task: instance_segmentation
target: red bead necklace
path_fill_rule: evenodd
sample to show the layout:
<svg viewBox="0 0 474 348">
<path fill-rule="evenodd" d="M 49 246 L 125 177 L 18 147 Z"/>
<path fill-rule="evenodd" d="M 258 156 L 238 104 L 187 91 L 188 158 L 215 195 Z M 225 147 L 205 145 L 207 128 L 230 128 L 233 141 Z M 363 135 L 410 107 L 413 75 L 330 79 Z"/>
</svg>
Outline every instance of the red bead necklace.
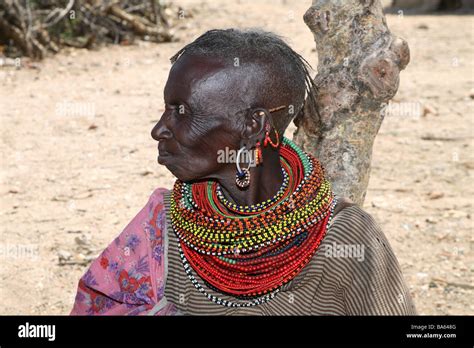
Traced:
<svg viewBox="0 0 474 348">
<path fill-rule="evenodd" d="M 295 277 L 312 258 L 326 233 L 327 225 L 331 218 L 335 201 L 329 183 L 324 177 L 324 170 L 317 159 L 305 153 L 294 144 L 285 138 L 281 147 L 282 166 L 290 178 L 288 186 L 279 198 L 263 209 L 253 207 L 237 210 L 220 201 L 217 193 L 217 182 L 194 183 L 187 191 L 185 184 L 177 181 L 173 190 L 172 209 L 171 215 L 173 228 L 179 238 L 181 250 L 189 266 L 211 287 L 219 291 L 236 297 L 255 298 L 269 293 L 279 288 Z"/>
</svg>

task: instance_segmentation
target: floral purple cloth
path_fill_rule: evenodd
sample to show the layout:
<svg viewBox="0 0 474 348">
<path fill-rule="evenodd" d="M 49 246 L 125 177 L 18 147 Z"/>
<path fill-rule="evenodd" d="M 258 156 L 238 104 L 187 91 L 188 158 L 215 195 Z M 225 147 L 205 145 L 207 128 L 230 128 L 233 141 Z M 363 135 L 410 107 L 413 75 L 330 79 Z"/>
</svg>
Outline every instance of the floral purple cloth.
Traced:
<svg viewBox="0 0 474 348">
<path fill-rule="evenodd" d="M 157 188 L 152 194 L 148 202 L 126 227 L 123 231 L 99 256 L 80 279 L 73 309 L 70 315 L 170 315 L 179 314 L 175 306 L 167 301 L 164 295 L 164 289 L 166 277 L 165 232 L 166 219 L 163 198 L 163 194 L 168 190 L 163 188 Z"/>
</svg>

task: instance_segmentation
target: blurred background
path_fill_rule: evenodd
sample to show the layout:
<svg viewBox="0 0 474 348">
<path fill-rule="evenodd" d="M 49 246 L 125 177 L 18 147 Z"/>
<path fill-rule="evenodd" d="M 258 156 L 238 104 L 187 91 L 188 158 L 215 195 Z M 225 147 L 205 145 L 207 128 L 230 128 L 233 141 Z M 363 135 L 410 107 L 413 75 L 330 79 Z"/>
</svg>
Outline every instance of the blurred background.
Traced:
<svg viewBox="0 0 474 348">
<path fill-rule="evenodd" d="M 90 262 L 116 237 L 144 205 L 155 187 L 172 187 L 175 178 L 156 162 L 157 148 L 149 133 L 163 111 L 163 89 L 170 67 L 169 58 L 184 45 L 210 29 L 258 27 L 278 33 L 316 69 L 317 58 L 313 36 L 303 21 L 303 15 L 311 4 L 311 0 L 243 0 L 105 1 L 95 0 L 33 1 L 5 0 L 0 5 L 0 118 L 1 122 L 0 221 L 0 314 L 68 314 L 72 306 L 78 281 Z M 384 1 L 388 26 L 394 34 L 408 40 L 412 61 L 402 73 L 399 91 L 393 100 L 375 142 L 370 183 L 363 208 L 375 218 L 389 239 L 398 259 L 420 314 L 474 314 L 473 255 L 473 156 L 474 40 L 473 1 Z M 294 127 L 286 133 L 291 139 Z"/>
</svg>

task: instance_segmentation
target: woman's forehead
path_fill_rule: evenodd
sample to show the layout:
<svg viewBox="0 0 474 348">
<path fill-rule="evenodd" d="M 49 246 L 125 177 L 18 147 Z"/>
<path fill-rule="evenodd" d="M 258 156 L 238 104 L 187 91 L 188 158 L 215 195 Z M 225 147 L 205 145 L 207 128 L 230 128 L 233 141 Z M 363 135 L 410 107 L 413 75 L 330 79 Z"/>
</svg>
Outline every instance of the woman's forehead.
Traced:
<svg viewBox="0 0 474 348">
<path fill-rule="evenodd" d="M 226 68 L 228 65 L 225 58 L 219 58 L 211 56 L 199 55 L 187 55 L 185 54 L 179 58 L 173 65 L 170 72 L 170 78 L 177 79 L 181 78 L 181 75 L 191 75 L 191 77 L 198 77 L 206 75 Z"/>
<path fill-rule="evenodd" d="M 172 68 L 165 89 L 165 98 L 170 97 L 182 99 L 190 99 L 194 97 L 202 98 L 202 94 L 220 99 L 231 95 L 248 94 L 258 90 L 260 83 L 254 81 L 262 81 L 263 73 L 261 67 L 257 64 L 249 62 L 241 65 L 235 65 L 232 58 L 222 57 L 218 58 L 210 56 L 184 56 L 179 58 Z"/>
</svg>

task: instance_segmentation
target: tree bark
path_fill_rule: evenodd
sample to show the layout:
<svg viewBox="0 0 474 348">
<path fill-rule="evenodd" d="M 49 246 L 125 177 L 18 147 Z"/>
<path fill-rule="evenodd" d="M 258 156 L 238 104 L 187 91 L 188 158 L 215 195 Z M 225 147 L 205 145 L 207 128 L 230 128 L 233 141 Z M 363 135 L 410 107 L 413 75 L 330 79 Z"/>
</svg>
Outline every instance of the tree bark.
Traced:
<svg viewBox="0 0 474 348">
<path fill-rule="evenodd" d="M 341 197 L 348 197 L 362 207 L 369 181 L 373 142 L 384 118 L 383 111 L 384 107 L 397 91 L 399 83 L 399 74 L 409 62 L 409 48 L 405 41 L 392 35 L 387 27 L 380 0 L 313 0 L 313 4 L 304 15 L 304 20 L 314 35 L 318 57 L 318 73 L 314 80 L 317 87 L 315 94 L 318 110 L 313 110 L 307 102 L 303 115 L 295 121 L 297 128 L 294 138 L 297 143 L 320 160 L 336 194 Z"/>
</svg>

